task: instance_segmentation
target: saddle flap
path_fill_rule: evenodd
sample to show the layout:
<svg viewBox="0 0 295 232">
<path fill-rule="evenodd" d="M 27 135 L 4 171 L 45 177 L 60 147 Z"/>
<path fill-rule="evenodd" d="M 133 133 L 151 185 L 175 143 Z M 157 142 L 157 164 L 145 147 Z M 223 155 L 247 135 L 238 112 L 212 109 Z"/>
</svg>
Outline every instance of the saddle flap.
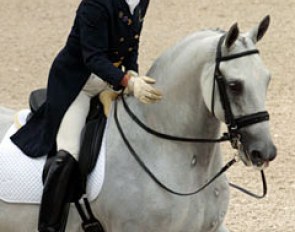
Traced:
<svg viewBox="0 0 295 232">
<path fill-rule="evenodd" d="M 105 128 L 106 126 L 106 122 L 107 120 L 102 111 L 101 110 L 96 119 L 95 119 L 88 121 L 82 132 L 81 146 L 79 154 L 79 164 L 82 175 L 83 175 L 87 176 L 90 172 L 91 173 L 96 164 L 101 147 Z"/>
</svg>

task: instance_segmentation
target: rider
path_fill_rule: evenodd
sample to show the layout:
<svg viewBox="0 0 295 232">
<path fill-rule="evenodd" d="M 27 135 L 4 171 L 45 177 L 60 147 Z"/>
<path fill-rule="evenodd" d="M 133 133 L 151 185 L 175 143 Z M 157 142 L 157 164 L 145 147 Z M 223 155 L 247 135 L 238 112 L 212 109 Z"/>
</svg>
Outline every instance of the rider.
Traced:
<svg viewBox="0 0 295 232">
<path fill-rule="evenodd" d="M 50 166 L 45 179 L 40 211 L 38 228 L 40 232 L 59 231 L 61 224 L 61 218 L 66 206 L 66 197 L 70 182 L 74 180 L 73 175 L 78 173 L 77 162 L 80 145 L 80 135 L 88 114 L 91 98 L 99 93 L 108 86 L 112 86 L 115 91 L 125 88 L 143 103 L 152 103 L 161 100 L 161 93 L 150 85 L 156 82 L 151 78 L 143 76 L 138 76 L 138 51 L 139 39 L 143 21 L 150 0 L 82 0 L 78 8 L 73 26 L 64 48 L 59 52 L 52 65 L 49 75 L 46 101 L 33 116 L 11 139 L 27 156 L 38 157 L 46 155 L 54 155 L 54 159 Z M 123 71 L 123 67 L 128 71 Z"/>
</svg>

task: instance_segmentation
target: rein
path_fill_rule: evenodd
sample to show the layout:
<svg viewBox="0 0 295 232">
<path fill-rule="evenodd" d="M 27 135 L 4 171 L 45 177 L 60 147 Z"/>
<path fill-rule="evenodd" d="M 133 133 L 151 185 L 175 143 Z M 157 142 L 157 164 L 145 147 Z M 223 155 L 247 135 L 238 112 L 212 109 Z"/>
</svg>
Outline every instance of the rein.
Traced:
<svg viewBox="0 0 295 232">
<path fill-rule="evenodd" d="M 116 125 L 123 140 L 129 151 L 133 157 L 141 167 L 154 182 L 169 193 L 180 196 L 189 196 L 197 194 L 203 190 L 229 169 L 229 168 L 238 161 L 234 158 L 224 165 L 219 172 L 214 175 L 210 180 L 196 190 L 191 192 L 185 193 L 178 192 L 170 188 L 159 180 L 141 159 L 132 146 L 126 136 L 119 121 L 117 109 L 118 107 L 118 100 L 116 100 L 114 104 L 114 118 Z M 148 127 L 142 122 L 136 116 L 131 110 L 126 102 L 123 94 L 121 95 L 124 108 L 130 117 L 132 119 L 143 129 L 147 132 L 160 138 L 168 140 L 174 140 L 185 142 L 193 142 L 198 143 L 211 142 L 215 141 L 215 143 L 226 141 L 230 140 L 226 132 L 220 139 L 214 140 L 177 137 L 171 135 L 163 134 L 152 129 Z M 265 197 L 267 193 L 267 185 L 264 173 L 261 171 L 262 180 L 263 184 L 263 195 L 258 195 L 247 190 L 235 184 L 229 183 L 230 186 L 246 194 L 258 199 L 261 199 Z"/>
<path fill-rule="evenodd" d="M 162 188 L 171 193 L 175 195 L 182 196 L 187 196 L 194 195 L 198 193 L 204 189 L 209 185 L 222 174 L 236 162 L 237 162 L 236 159 L 233 159 L 226 164 L 218 173 L 205 184 L 200 188 L 192 192 L 188 193 L 183 193 L 177 192 L 173 190 L 161 182 L 152 172 L 141 159 L 135 151 L 134 149 L 126 137 L 126 136 L 122 128 L 118 118 L 117 107 L 118 109 L 118 102 L 116 99 L 115 103 L 114 112 L 114 117 L 117 127 L 122 138 L 131 154 L 143 169 L 150 177 L 152 179 Z M 121 98 L 124 99 L 124 97 Z"/>
<path fill-rule="evenodd" d="M 130 117 L 134 122 L 147 132 L 162 139 L 185 142 L 198 143 L 220 143 L 226 141 L 230 141 L 233 149 L 238 149 L 240 142 L 240 138 L 239 129 L 250 125 L 269 120 L 269 115 L 267 111 L 259 112 L 237 118 L 234 118 L 231 109 L 230 103 L 226 89 L 226 81 L 219 68 L 220 62 L 227 61 L 245 56 L 259 53 L 257 49 L 222 57 L 221 50 L 221 46 L 226 36 L 222 36 L 218 43 L 216 55 L 216 62 L 212 93 L 212 100 L 211 109 L 214 116 L 214 103 L 215 81 L 217 82 L 222 106 L 224 110 L 226 124 L 228 129 L 228 133 L 224 133 L 223 136 L 218 139 L 209 139 L 191 138 L 181 137 L 165 134 L 154 130 L 145 125 L 131 110 L 125 100 L 123 93 L 121 95 L 124 108 Z M 232 165 L 236 163 L 237 159 L 233 158 L 217 173 L 207 182 L 196 190 L 191 192 L 185 193 L 178 192 L 170 188 L 161 182 L 152 172 L 141 159 L 136 152 L 128 140 L 123 130 L 119 121 L 117 109 L 118 107 L 118 101 L 116 99 L 114 109 L 114 118 L 120 134 L 125 144 L 133 157 L 154 182 L 162 188 L 170 193 L 180 196 L 189 196 L 197 194 L 208 186 L 229 169 Z M 267 193 L 267 182 L 263 170 L 261 170 L 261 175 L 263 186 L 263 191 L 262 195 L 258 195 L 234 184 L 229 183 L 230 186 L 248 195 L 258 199 L 261 199 L 265 197 Z"/>
<path fill-rule="evenodd" d="M 160 138 L 173 141 L 187 142 L 204 143 L 219 143 L 227 141 L 231 140 L 228 133 L 224 133 L 223 136 L 218 139 L 207 139 L 193 138 L 181 137 L 165 134 L 154 130 L 147 126 L 132 112 L 130 108 L 126 102 L 123 93 L 122 96 L 122 100 L 124 108 L 128 114 L 142 129 L 151 134 Z"/>
</svg>

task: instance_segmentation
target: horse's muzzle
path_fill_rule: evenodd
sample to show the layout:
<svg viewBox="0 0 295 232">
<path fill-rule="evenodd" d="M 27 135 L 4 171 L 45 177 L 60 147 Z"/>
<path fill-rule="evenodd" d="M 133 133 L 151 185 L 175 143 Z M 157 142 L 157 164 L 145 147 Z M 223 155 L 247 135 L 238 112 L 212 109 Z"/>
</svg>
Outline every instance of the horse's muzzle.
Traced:
<svg viewBox="0 0 295 232">
<path fill-rule="evenodd" d="M 250 147 L 249 153 L 252 164 L 258 167 L 260 167 L 266 164 L 268 167 L 268 164 L 269 162 L 274 160 L 277 154 L 277 150 L 275 146 L 272 144 L 268 144 L 266 145 L 258 142 L 258 143 L 251 146 Z"/>
<path fill-rule="evenodd" d="M 246 165 L 252 165 L 259 168 L 263 168 L 268 166 L 270 161 L 271 162 L 276 158 L 277 154 L 277 149 L 275 145 L 273 143 L 271 139 L 268 135 L 260 133 L 254 133 L 251 131 L 246 129 L 240 134 L 242 135 L 241 140 L 243 152 L 245 154 L 244 161 L 242 157 L 242 159 Z"/>
</svg>

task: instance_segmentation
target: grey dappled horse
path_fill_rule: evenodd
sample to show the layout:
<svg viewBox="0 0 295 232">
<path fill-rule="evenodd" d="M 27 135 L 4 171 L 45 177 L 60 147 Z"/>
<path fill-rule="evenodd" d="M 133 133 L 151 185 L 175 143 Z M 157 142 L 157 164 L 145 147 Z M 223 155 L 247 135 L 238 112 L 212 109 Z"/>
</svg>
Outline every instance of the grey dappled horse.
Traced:
<svg viewBox="0 0 295 232">
<path fill-rule="evenodd" d="M 173 195 L 160 188 L 143 170 L 130 154 L 120 135 L 111 114 L 108 122 L 106 175 L 104 185 L 100 195 L 92 204 L 93 210 L 104 226 L 107 232 L 227 232 L 224 221 L 229 201 L 229 184 L 224 174 L 197 195 L 185 197 Z M 130 107 L 140 119 L 152 128 L 165 133 L 186 137 L 217 139 L 220 134 L 220 125 L 224 118 L 224 114 L 219 97 L 218 89 L 215 88 L 214 117 L 211 111 L 211 103 L 217 43 L 224 32 L 216 30 L 206 30 L 195 33 L 186 38 L 160 56 L 153 65 L 148 74 L 157 80 L 156 86 L 163 91 L 164 97 L 160 103 L 152 105 L 143 105 L 131 96 L 126 99 Z M 191 143 L 175 142 L 161 139 L 154 136 L 141 129 L 127 114 L 119 100 L 118 107 L 118 116 L 126 136 L 136 151 L 155 175 L 167 185 L 177 191 L 184 192 L 189 192 L 202 185 L 220 170 L 223 163 L 219 144 L 205 143 Z M 265 111 L 265 98 L 270 75 L 258 54 L 254 54 L 225 62 L 220 63 L 220 68 L 226 79 L 226 87 L 233 113 L 237 117 Z M 271 140 L 268 121 L 264 121 L 241 129 L 242 141 L 240 153 L 245 164 L 252 165 L 266 166 L 276 155 L 275 148 Z M 0 231 L 11 232 L 29 232 L 36 231 L 38 211 L 38 206 L 32 205 L 17 205 L 0 202 Z M 237 25 L 231 27 L 221 48 L 224 55 L 239 53 L 255 48 L 256 42 L 262 38 L 268 27 L 269 20 L 268 16 L 256 27 L 248 33 L 240 35 Z M 80 220 L 74 208 L 70 212 L 67 230 L 73 232 L 80 231 Z"/>
</svg>

